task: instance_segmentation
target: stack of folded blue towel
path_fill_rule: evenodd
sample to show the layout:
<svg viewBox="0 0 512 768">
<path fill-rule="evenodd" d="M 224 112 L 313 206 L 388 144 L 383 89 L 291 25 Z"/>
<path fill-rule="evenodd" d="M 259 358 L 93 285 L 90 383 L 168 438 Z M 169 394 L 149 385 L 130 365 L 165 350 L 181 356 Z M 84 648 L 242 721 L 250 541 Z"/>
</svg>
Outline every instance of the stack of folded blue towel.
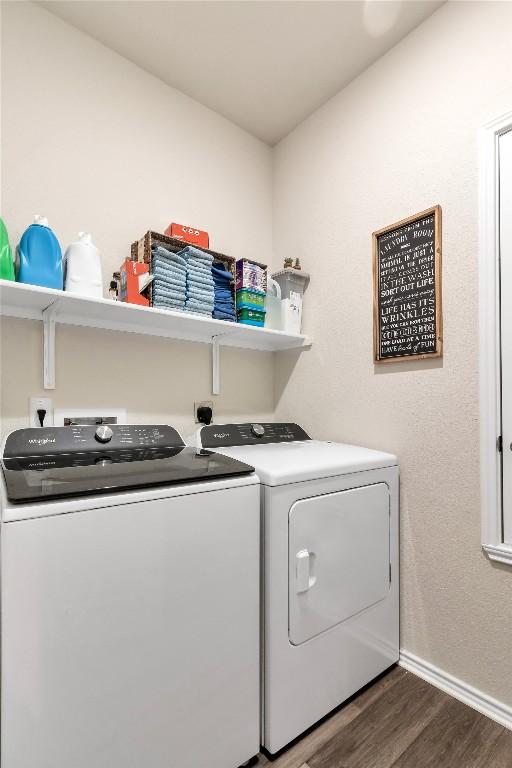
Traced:
<svg viewBox="0 0 512 768">
<path fill-rule="evenodd" d="M 210 317 L 214 308 L 214 282 L 212 276 L 212 264 L 213 258 L 211 255 L 192 246 L 187 246 L 178 253 L 186 262 L 187 269 L 186 272 L 187 277 L 185 311 Z"/>
<path fill-rule="evenodd" d="M 157 308 L 175 311 L 183 311 L 185 307 L 187 262 L 179 253 L 174 253 L 161 246 L 154 246 L 152 250 L 152 257 L 151 272 L 154 277 L 152 288 L 152 306 Z"/>
<path fill-rule="evenodd" d="M 236 313 L 232 291 L 230 285 L 232 280 L 232 276 L 230 272 L 226 270 L 222 262 L 215 262 L 212 266 L 212 272 L 214 283 L 214 301 L 213 318 L 218 319 L 236 322 Z"/>
</svg>

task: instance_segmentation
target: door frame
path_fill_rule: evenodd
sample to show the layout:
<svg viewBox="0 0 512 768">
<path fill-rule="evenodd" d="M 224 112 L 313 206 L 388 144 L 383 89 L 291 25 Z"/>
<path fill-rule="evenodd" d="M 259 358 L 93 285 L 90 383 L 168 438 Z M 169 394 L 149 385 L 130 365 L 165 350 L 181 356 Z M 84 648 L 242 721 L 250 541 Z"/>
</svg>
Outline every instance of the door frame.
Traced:
<svg viewBox="0 0 512 768">
<path fill-rule="evenodd" d="M 502 501 L 502 461 L 498 441 L 501 436 L 501 391 L 500 286 L 499 197 L 499 156 L 498 151 L 499 137 L 512 129 L 512 110 L 488 120 L 480 130 L 479 251 L 479 310 L 480 332 L 480 470 L 481 492 L 481 537 L 482 547 L 490 559 L 512 565 L 512 546 L 504 544 Z"/>
</svg>

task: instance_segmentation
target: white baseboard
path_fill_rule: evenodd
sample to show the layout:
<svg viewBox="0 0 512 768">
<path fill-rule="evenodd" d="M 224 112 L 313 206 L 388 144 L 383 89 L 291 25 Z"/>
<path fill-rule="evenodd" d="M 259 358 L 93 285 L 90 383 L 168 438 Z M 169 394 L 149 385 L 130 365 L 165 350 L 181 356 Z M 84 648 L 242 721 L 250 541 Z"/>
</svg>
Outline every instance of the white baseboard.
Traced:
<svg viewBox="0 0 512 768">
<path fill-rule="evenodd" d="M 400 666 L 413 673 L 427 682 L 502 725 L 512 730 L 512 707 L 505 704 L 495 699 L 424 660 L 401 648 L 399 662 Z"/>
</svg>

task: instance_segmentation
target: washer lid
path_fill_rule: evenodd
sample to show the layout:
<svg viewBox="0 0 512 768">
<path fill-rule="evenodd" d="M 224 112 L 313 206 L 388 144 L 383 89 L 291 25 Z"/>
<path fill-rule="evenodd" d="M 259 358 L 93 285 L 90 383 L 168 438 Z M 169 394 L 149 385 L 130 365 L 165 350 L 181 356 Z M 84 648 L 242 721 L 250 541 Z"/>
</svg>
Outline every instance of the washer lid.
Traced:
<svg viewBox="0 0 512 768">
<path fill-rule="evenodd" d="M 223 454 L 251 464 L 255 469 L 263 484 L 273 486 L 296 482 L 312 480 L 398 465 L 398 460 L 394 455 L 353 445 L 312 440 L 302 442 L 251 445 L 217 449 Z"/>
<path fill-rule="evenodd" d="M 113 425 L 109 427 L 79 426 L 73 427 L 54 427 L 43 429 L 25 429 L 12 432 L 7 438 L 4 451 L 2 465 L 7 497 L 12 503 L 23 503 L 148 487 L 212 480 L 251 473 L 253 468 L 243 463 L 210 451 L 200 451 L 186 447 L 177 431 L 166 425 Z"/>
</svg>

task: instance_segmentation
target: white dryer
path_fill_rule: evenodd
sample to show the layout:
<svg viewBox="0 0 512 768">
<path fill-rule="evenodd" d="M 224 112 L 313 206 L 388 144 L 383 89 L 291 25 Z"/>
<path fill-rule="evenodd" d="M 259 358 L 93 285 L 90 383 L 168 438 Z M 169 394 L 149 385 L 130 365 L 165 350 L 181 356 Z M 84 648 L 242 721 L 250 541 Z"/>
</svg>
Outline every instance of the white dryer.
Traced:
<svg viewBox="0 0 512 768">
<path fill-rule="evenodd" d="M 398 660 L 399 652 L 399 472 L 396 456 L 355 446 L 312 440 L 298 424 L 214 424 L 202 428 L 198 438 L 203 446 L 254 465 L 261 482 L 263 525 L 264 620 L 263 625 L 263 745 L 273 754 Z"/>
</svg>

